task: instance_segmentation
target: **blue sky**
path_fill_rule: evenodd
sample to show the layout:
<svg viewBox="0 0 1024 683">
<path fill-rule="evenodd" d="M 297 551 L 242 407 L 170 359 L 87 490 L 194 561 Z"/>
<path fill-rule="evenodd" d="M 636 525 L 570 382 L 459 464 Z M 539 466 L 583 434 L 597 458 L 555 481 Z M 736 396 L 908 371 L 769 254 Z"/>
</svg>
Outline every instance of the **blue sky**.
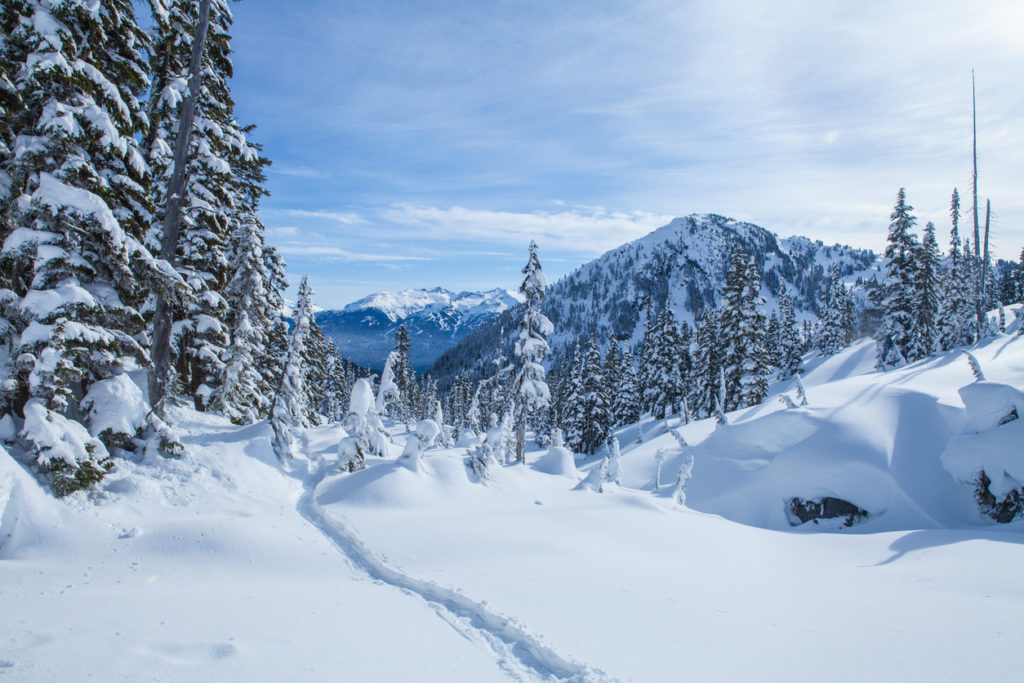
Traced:
<svg viewBox="0 0 1024 683">
<path fill-rule="evenodd" d="M 308 272 L 321 306 L 336 307 L 375 291 L 440 285 L 454 290 L 517 287 L 530 238 L 538 240 L 543 268 L 554 279 L 620 243 L 637 238 L 680 214 L 714 212 L 757 223 L 783 235 L 795 234 L 878 249 L 884 242 L 890 209 L 901 185 L 921 221 L 934 220 L 943 245 L 948 234 L 948 198 L 955 185 L 965 197 L 970 187 L 970 68 L 977 69 L 980 191 L 994 202 L 994 242 L 1000 256 L 1015 257 L 1024 242 L 1024 2 L 646 1 L 470 2 L 247 0 L 234 6 L 235 96 L 239 121 L 258 125 L 255 136 L 273 162 L 263 214 L 270 241 L 285 254 L 293 283 Z"/>
</svg>

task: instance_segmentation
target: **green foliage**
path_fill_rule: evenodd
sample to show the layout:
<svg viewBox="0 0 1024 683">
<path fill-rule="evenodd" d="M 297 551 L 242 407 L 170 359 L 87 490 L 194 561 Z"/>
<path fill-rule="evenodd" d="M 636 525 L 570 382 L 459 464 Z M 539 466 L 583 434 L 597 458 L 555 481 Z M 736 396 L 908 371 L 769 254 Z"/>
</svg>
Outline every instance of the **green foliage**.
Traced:
<svg viewBox="0 0 1024 683">
<path fill-rule="evenodd" d="M 79 490 L 85 490 L 102 480 L 114 467 L 114 463 L 109 457 L 98 461 L 88 460 L 79 462 L 77 466 L 72 466 L 62 459 L 58 458 L 52 458 L 42 467 L 49 479 L 54 494 L 60 498 Z"/>
</svg>

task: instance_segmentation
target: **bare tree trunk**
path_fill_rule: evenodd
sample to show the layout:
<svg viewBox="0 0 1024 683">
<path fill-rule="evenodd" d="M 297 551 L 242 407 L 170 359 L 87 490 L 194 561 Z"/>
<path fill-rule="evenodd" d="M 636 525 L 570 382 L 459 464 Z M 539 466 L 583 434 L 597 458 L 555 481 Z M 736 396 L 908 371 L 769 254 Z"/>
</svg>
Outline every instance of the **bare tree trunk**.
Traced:
<svg viewBox="0 0 1024 683">
<path fill-rule="evenodd" d="M 521 409 L 517 427 L 516 452 L 516 462 L 525 463 L 525 445 L 527 410 L 524 404 Z"/>
<path fill-rule="evenodd" d="M 209 23 L 210 0 L 200 0 L 199 17 L 192 48 L 188 94 L 182 106 L 173 160 L 173 172 L 168 188 L 161 258 L 174 266 L 181 225 L 189 147 L 197 101 L 200 93 L 202 60 Z M 170 379 L 170 335 L 172 323 L 169 303 L 162 295 L 157 299 L 151 354 L 154 366 L 149 381 L 150 401 L 155 412 L 162 417 L 164 400 Z"/>
<path fill-rule="evenodd" d="M 974 253 L 975 262 L 978 278 L 974 285 L 976 315 L 977 339 L 981 340 L 983 333 L 984 313 L 982 309 L 983 273 L 984 268 L 981 262 L 978 205 L 977 139 L 976 114 L 976 101 L 974 73 L 972 68 L 972 129 L 973 163 L 972 186 L 973 201 L 972 206 Z"/>
<path fill-rule="evenodd" d="M 990 231 L 990 225 L 991 203 L 990 199 L 986 199 L 986 211 L 984 233 L 984 243 L 981 273 L 981 289 L 980 300 L 984 308 L 987 301 L 987 287 L 988 271 L 990 267 L 989 239 Z"/>
</svg>

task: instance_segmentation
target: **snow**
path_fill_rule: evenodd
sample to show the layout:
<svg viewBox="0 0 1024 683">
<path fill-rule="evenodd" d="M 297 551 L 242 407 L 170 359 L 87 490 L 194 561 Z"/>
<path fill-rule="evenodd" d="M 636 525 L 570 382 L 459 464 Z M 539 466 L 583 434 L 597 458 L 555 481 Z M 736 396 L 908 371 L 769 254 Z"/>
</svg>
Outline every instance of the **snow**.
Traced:
<svg viewBox="0 0 1024 683">
<path fill-rule="evenodd" d="M 42 290 L 29 290 L 18 304 L 21 309 L 29 313 L 36 319 L 46 319 L 62 307 L 79 305 L 89 307 L 95 307 L 97 302 L 89 292 L 76 284 L 62 284 L 54 289 Z"/>
<path fill-rule="evenodd" d="M 38 464 L 44 466 L 53 460 L 62 460 L 73 468 L 80 462 L 94 459 L 99 460 L 107 456 L 106 448 L 99 440 L 91 436 L 82 425 L 48 409 L 40 399 L 34 398 L 28 401 L 24 409 L 24 425 L 21 433 L 23 437 L 31 441 L 36 451 L 35 457 Z"/>
<path fill-rule="evenodd" d="M 947 471 L 950 452 L 974 452 L 978 439 L 1000 438 L 992 447 L 1014 472 L 1024 421 L 974 423 L 979 406 L 1005 406 L 1024 385 L 1024 337 L 999 336 L 972 349 L 990 380 L 976 384 L 964 357 L 952 351 L 881 375 L 864 366 L 865 340 L 828 359 L 811 358 L 804 377 L 809 404 L 785 410 L 774 395 L 795 390 L 791 381 L 775 386 L 765 404 L 729 414 L 729 424 L 649 420 L 620 430 L 621 486 L 607 486 L 600 456 L 577 461 L 561 446 L 527 452 L 528 466 L 492 464 L 485 485 L 471 476 L 465 448 L 424 449 L 412 469 L 396 457 L 412 436 L 397 425 L 395 443 L 362 471 L 340 473 L 331 460 L 346 432 L 336 425 L 297 432 L 298 465 L 290 475 L 277 466 L 267 423 L 237 428 L 216 415 L 172 409 L 187 452 L 182 459 L 124 458 L 93 494 L 55 500 L 8 454 L 0 451 L 0 629 L 8 634 L 1 657 L 12 680 L 102 679 L 221 680 L 529 680 L 623 681 L 832 679 L 853 681 L 1015 680 L 1024 600 L 1018 569 L 1024 559 L 1024 519 L 998 526 L 977 512 L 972 485 Z M 789 497 L 840 496 L 870 511 L 868 519 L 850 528 L 824 520 L 793 527 L 785 513 Z M 675 474 L 693 462 L 681 506 Z M 582 474 L 594 490 L 574 490 Z"/>
<path fill-rule="evenodd" d="M 351 392 L 349 412 L 354 414 L 364 419 L 368 412 L 374 407 L 375 401 L 372 388 L 369 382 L 365 379 L 359 379 L 354 384 Z"/>
<path fill-rule="evenodd" d="M 378 292 L 345 306 L 341 311 L 349 313 L 372 309 L 382 311 L 391 322 L 397 322 L 421 311 L 451 308 L 469 318 L 481 315 L 498 313 L 522 302 L 525 298 L 517 291 L 505 289 L 496 289 L 485 292 L 467 292 L 455 293 L 440 287 L 429 289 L 408 289 L 396 293 L 388 292 Z"/>
<path fill-rule="evenodd" d="M 133 437 L 139 429 L 145 425 L 147 415 L 150 409 L 141 389 L 124 373 L 111 378 L 93 383 L 81 404 L 89 415 L 89 431 L 94 436 L 99 436 L 108 430 L 114 434 L 123 434 Z"/>
</svg>

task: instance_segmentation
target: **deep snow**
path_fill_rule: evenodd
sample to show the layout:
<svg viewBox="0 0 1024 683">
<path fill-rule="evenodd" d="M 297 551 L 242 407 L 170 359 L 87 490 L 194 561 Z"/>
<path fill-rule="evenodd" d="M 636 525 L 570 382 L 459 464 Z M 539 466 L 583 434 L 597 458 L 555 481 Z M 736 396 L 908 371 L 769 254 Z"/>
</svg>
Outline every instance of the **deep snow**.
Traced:
<svg viewBox="0 0 1024 683">
<path fill-rule="evenodd" d="M 4 452 L 0 456 L 0 675 L 12 680 L 228 680 L 479 681 L 488 680 L 790 680 L 809 676 L 841 680 L 1013 680 L 1018 673 L 1024 591 L 1018 572 L 1024 558 L 1024 521 L 999 526 L 979 514 L 963 472 L 953 476 L 943 463 L 964 461 L 962 443 L 996 439 L 1011 474 L 1018 472 L 1021 449 L 1008 453 L 1024 419 L 995 427 L 966 411 L 960 389 L 975 382 L 964 357 L 950 352 L 899 370 L 875 374 L 872 344 L 865 340 L 829 359 L 808 359 L 806 407 L 788 408 L 774 396 L 760 406 L 731 414 L 728 425 L 648 421 L 619 431 L 622 486 L 605 483 L 603 493 L 575 488 L 599 464 L 597 457 L 570 463 L 541 449 L 528 453 L 528 466 L 494 467 L 490 481 L 478 484 L 465 466 L 465 449 L 426 450 L 417 472 L 397 462 L 406 440 L 401 427 L 387 458 L 370 457 L 366 471 L 340 474 L 334 461 L 343 432 L 337 425 L 309 430 L 296 472 L 282 472 L 271 453 L 268 426 L 234 427 L 217 417 L 182 411 L 176 421 L 189 451 L 184 459 L 121 463 L 96 494 L 56 501 Z M 973 350 L 992 386 L 1024 387 L 1024 337 L 1000 336 Z M 869 511 L 869 520 L 849 528 L 829 520 L 792 527 L 785 511 L 788 498 L 842 497 Z M 676 473 L 688 454 L 695 461 L 684 507 L 675 503 Z"/>
</svg>

